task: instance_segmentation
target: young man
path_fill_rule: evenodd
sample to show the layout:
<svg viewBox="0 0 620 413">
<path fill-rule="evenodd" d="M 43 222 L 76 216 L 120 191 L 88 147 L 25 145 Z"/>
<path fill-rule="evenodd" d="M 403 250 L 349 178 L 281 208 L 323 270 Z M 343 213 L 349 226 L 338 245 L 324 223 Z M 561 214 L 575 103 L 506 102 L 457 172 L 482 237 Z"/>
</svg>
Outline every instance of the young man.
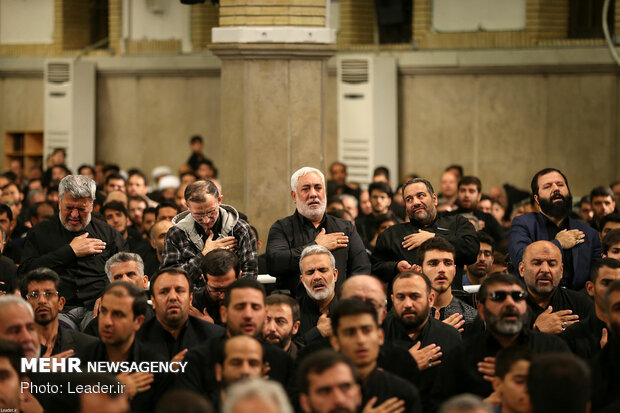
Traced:
<svg viewBox="0 0 620 413">
<path fill-rule="evenodd" d="M 390 206 L 392 203 L 392 191 L 389 185 L 384 182 L 374 182 L 369 185 L 368 190 L 372 207 L 372 214 L 361 216 L 356 219 L 356 228 L 367 249 L 370 247 L 370 242 L 374 237 L 377 224 L 377 218 L 390 213 Z M 400 222 L 400 221 L 394 216 L 395 221 Z"/>
<path fill-rule="evenodd" d="M 500 404 L 495 411 L 497 413 L 530 413 L 530 402 L 527 387 L 527 383 L 529 367 L 534 354 L 529 348 L 521 346 L 515 346 L 502 349 L 497 354 L 495 364 L 495 375 L 492 382 L 495 393 Z"/>
<path fill-rule="evenodd" d="M 620 230 L 612 230 L 607 234 L 603 240 L 602 247 L 602 256 L 605 257 L 614 258 L 620 261 Z"/>
<path fill-rule="evenodd" d="M 466 267 L 466 274 L 463 275 L 463 285 L 480 285 L 491 271 L 494 260 L 494 245 L 493 238 L 484 232 L 478 231 L 477 235 L 480 245 L 477 261 L 473 264 Z"/>
</svg>

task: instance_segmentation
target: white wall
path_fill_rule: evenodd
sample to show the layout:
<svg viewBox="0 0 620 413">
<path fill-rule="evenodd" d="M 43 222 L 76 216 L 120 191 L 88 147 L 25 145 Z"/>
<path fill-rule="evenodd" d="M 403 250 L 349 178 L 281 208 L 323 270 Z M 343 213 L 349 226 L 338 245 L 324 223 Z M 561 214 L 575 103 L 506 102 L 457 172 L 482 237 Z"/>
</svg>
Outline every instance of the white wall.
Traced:
<svg viewBox="0 0 620 413">
<path fill-rule="evenodd" d="M 165 40 L 176 39 L 181 40 L 183 52 L 191 52 L 191 10 L 190 6 L 184 5 L 177 0 L 123 0 L 123 28 L 124 36 L 133 40 Z M 149 8 L 150 4 L 154 8 Z"/>
<path fill-rule="evenodd" d="M 54 17 L 54 0 L 0 0 L 0 43 L 5 44 L 12 44 L 53 43 Z"/>
</svg>

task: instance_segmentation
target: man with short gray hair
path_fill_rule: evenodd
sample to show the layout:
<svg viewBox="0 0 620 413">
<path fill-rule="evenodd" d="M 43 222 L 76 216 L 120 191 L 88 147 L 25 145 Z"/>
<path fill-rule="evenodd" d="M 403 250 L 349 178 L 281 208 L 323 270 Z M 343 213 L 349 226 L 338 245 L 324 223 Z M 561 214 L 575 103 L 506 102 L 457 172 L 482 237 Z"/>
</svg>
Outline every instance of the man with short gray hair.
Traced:
<svg viewBox="0 0 620 413">
<path fill-rule="evenodd" d="M 58 317 L 61 321 L 75 329 L 85 326 L 92 317 L 92 311 L 95 301 L 102 293 L 109 281 L 104 269 L 105 263 L 109 258 L 126 247 L 119 233 L 106 223 L 98 220 L 93 220 L 91 215 L 96 191 L 96 184 L 92 179 L 81 175 L 68 175 L 59 183 L 59 215 L 41 222 L 29 231 L 23 253 L 19 273 L 23 274 L 40 267 L 46 267 L 55 271 L 60 277 L 59 293 L 66 299 L 65 309 Z"/>
<path fill-rule="evenodd" d="M 326 194 L 324 174 L 316 168 L 304 167 L 295 172 L 291 178 L 291 195 L 296 207 L 295 213 L 274 223 L 269 232 L 266 255 L 269 274 L 277 278 L 276 284 L 279 289 L 288 289 L 294 295 L 300 282 L 296 276 L 302 250 L 308 246 L 321 245 L 332 253 L 340 276 L 338 286 L 350 275 L 370 273 L 370 262 L 362 241 L 351 222 L 325 214 Z"/>
</svg>

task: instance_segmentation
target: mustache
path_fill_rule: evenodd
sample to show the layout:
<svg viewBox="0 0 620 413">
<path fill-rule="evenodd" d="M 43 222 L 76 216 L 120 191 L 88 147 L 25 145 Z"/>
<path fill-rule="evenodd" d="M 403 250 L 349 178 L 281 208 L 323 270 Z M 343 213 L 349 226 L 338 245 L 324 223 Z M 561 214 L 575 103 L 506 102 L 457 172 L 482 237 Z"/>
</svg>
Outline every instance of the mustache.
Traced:
<svg viewBox="0 0 620 413">
<path fill-rule="evenodd" d="M 500 317 L 514 316 L 518 317 L 522 315 L 521 314 L 515 307 L 507 307 L 500 313 Z"/>
</svg>

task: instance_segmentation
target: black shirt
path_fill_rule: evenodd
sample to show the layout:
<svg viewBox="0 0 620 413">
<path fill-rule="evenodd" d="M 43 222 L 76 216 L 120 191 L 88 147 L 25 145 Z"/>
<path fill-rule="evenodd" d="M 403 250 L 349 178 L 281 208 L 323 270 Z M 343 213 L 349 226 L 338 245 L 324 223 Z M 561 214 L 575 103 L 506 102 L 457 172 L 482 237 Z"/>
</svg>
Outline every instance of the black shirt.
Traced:
<svg viewBox="0 0 620 413">
<path fill-rule="evenodd" d="M 453 216 L 438 216 L 434 222 L 428 226 L 420 227 L 416 222 L 408 222 L 395 225 L 387 229 L 379 236 L 371 258 L 372 262 L 372 274 L 379 276 L 384 282 L 390 282 L 397 273 L 397 265 L 399 261 L 404 260 L 414 265 L 417 261 L 417 248 L 412 250 L 406 249 L 401 245 L 405 236 L 422 230 L 434 233 L 447 239 L 456 249 L 455 262 L 458 267 L 471 264 L 476 261 L 479 249 L 479 245 L 473 225 L 465 218 L 459 215 Z"/>
<path fill-rule="evenodd" d="M 59 326 L 57 335 L 51 355 L 53 355 L 72 349 L 77 354 L 80 350 L 97 341 L 95 337 L 70 329 Z M 44 354 L 47 349 L 46 349 L 40 354 Z"/>
<path fill-rule="evenodd" d="M 315 238 L 323 228 L 327 233 L 342 232 L 349 237 L 349 242 L 346 247 L 336 249 L 331 251 L 335 259 L 339 275 L 337 282 L 337 289 L 348 276 L 359 274 L 369 274 L 371 269 L 370 262 L 362 241 L 351 222 L 325 214 L 319 226 L 315 228 L 311 221 L 295 211 L 293 215 L 277 221 L 270 227 L 266 251 L 269 274 L 277 278 L 276 287 L 280 289 L 288 289 L 292 294 L 296 294 L 296 288 L 299 283 L 299 262 L 301 253 L 306 246 L 316 245 Z"/>
<path fill-rule="evenodd" d="M 480 220 L 484 222 L 484 227 L 481 231 L 491 236 L 494 240 L 496 244 L 500 244 L 505 237 L 506 239 L 506 232 L 500 225 L 496 219 L 490 214 L 481 211 L 477 209 L 471 210 L 465 210 L 462 208 L 458 208 L 456 211 L 446 212 L 445 215 L 453 215 L 470 214 L 474 216 Z"/>
<path fill-rule="evenodd" d="M 224 328 L 204 321 L 190 315 L 179 335 L 176 339 L 160 324 L 156 317 L 143 323 L 136 335 L 136 340 L 149 345 L 150 348 L 169 360 L 181 351 L 185 349 L 190 349 L 209 339 L 221 336 L 225 334 Z"/>
<path fill-rule="evenodd" d="M 375 368 L 361 388 L 363 397 L 362 406 L 365 406 L 373 397 L 377 397 L 374 407 L 378 406 L 390 398 L 395 397 L 405 402 L 404 411 L 410 413 L 422 413 L 420 394 L 414 385 L 399 377 L 386 371 Z"/>
<path fill-rule="evenodd" d="M 602 337 L 602 332 L 603 328 L 607 328 L 606 324 L 597 317 L 593 312 L 590 316 L 568 327 L 559 337 L 563 339 L 569 346 L 573 353 L 585 360 L 589 360 L 595 357 L 601 350 L 600 341 Z"/>
<path fill-rule="evenodd" d="M 563 276 L 560 282 L 560 286 L 572 286 L 572 281 L 574 277 L 574 270 L 572 248 L 562 249 Z M 548 241 L 554 240 L 558 233 L 563 230 L 570 230 L 568 218 L 563 219 L 559 226 L 556 225 L 543 214 L 542 215 L 548 235 Z"/>
<path fill-rule="evenodd" d="M 609 406 L 615 404 L 616 408 L 620 403 L 620 340 L 612 334 L 609 335 L 608 343 L 590 363 L 592 379 L 592 412 L 618 412 Z"/>
<path fill-rule="evenodd" d="M 558 287 L 553 294 L 549 303 L 555 313 L 560 310 L 572 310 L 572 313 L 579 315 L 579 320 L 583 320 L 594 313 L 594 305 L 592 299 L 583 292 L 579 292 L 562 287 Z M 537 317 L 547 309 L 541 307 L 533 301 L 530 294 L 528 294 L 526 301 L 528 305 L 528 310 L 530 314 L 531 318 L 529 326 L 532 327 Z"/>
<path fill-rule="evenodd" d="M 207 290 L 206 292 L 206 287 L 200 287 L 194 291 L 194 297 L 192 305 L 202 313 L 206 307 L 208 315 L 213 319 L 216 325 L 224 326 L 221 320 L 220 311 L 220 305 L 215 301 L 211 297 Z"/>
<path fill-rule="evenodd" d="M 314 300 L 310 298 L 305 291 L 298 293 L 298 299 L 300 307 L 300 325 L 298 330 L 297 337 L 303 344 L 307 345 L 314 341 L 320 340 L 322 337 L 317 327 L 316 327 L 321 314 L 318 304 Z M 328 314 L 332 313 L 335 308 L 338 301 L 336 297 L 334 297 L 328 306 Z"/>
<path fill-rule="evenodd" d="M 60 277 L 59 294 L 66 299 L 66 307 L 78 306 L 92 309 L 97 298 L 101 296 L 109 280 L 104 270 L 105 262 L 111 257 L 118 252 L 126 250 L 126 244 L 117 231 L 106 223 L 93 217 L 84 230 L 76 232 L 69 231 L 62 225 L 57 215 L 39 223 L 29 231 L 22 256 L 22 262 L 19 268 L 18 273 L 23 274 L 40 267 L 47 267 L 57 272 Z M 83 235 L 87 231 L 89 238 L 96 238 L 106 242 L 106 247 L 102 253 L 78 258 L 69 244 L 76 236 Z"/>
</svg>

